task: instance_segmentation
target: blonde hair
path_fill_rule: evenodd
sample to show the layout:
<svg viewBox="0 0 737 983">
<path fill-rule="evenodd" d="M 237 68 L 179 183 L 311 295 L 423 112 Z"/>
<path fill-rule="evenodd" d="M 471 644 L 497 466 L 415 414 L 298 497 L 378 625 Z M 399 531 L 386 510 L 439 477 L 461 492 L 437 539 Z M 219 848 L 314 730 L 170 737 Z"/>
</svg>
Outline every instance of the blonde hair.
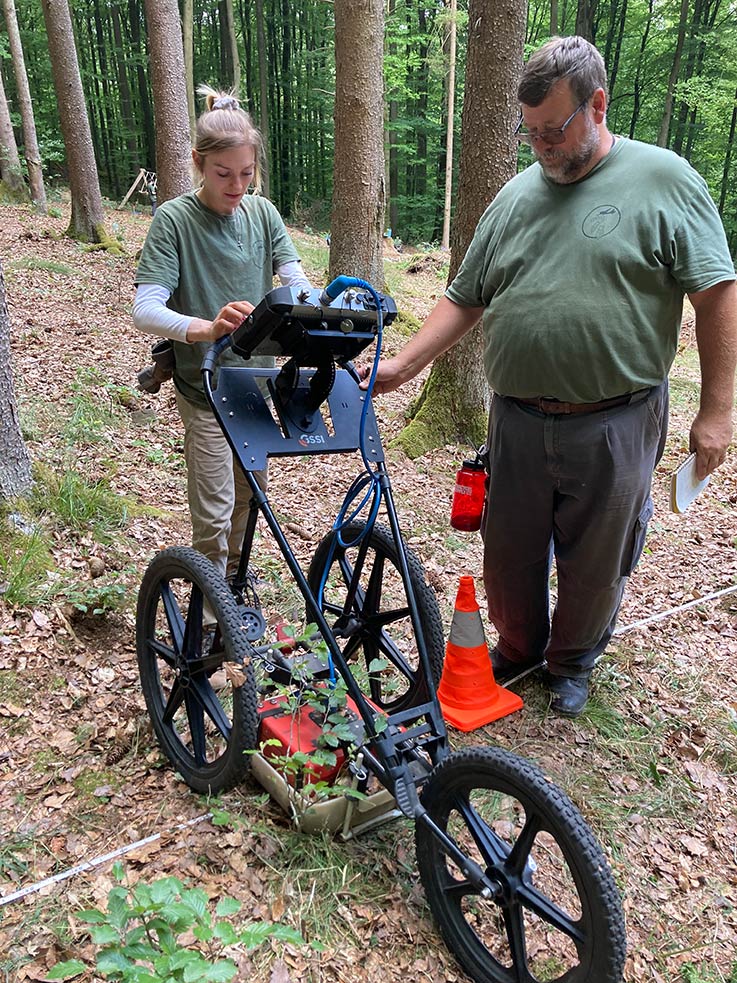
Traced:
<svg viewBox="0 0 737 983">
<path fill-rule="evenodd" d="M 237 147 L 253 147 L 256 152 L 255 169 L 253 183 L 255 191 L 260 187 L 260 163 L 264 153 L 263 139 L 260 132 L 254 124 L 249 114 L 241 108 L 239 102 L 232 92 L 222 92 L 203 84 L 197 88 L 197 94 L 205 99 L 205 109 L 197 120 L 195 131 L 194 149 L 199 156 L 203 158 L 209 154 Z"/>
</svg>

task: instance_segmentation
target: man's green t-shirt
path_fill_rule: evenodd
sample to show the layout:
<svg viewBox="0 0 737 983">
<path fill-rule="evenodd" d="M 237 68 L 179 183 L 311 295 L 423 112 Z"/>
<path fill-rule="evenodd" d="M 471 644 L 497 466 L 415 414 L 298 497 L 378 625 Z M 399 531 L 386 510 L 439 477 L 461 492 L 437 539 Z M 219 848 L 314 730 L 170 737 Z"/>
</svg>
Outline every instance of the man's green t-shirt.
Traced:
<svg viewBox="0 0 737 983">
<path fill-rule="evenodd" d="M 256 305 L 273 286 L 273 277 L 277 268 L 299 258 L 278 211 L 268 199 L 257 196 L 246 196 L 234 214 L 223 216 L 204 206 L 193 191 L 164 203 L 157 209 L 144 245 L 136 276 L 136 284 L 156 284 L 172 291 L 167 306 L 181 314 L 212 320 L 222 307 L 232 301 L 247 301 Z M 174 342 L 176 365 L 174 380 L 181 393 L 192 402 L 207 406 L 202 386 L 200 367 L 209 342 L 190 344 Z M 244 365 L 242 358 L 227 350 L 218 363 Z M 269 359 L 255 357 L 249 361 L 250 365 L 272 364 Z"/>
<path fill-rule="evenodd" d="M 736 276 L 722 225 L 703 178 L 684 160 L 671 152 L 619 137 L 608 155 L 583 179 L 567 186 L 550 182 L 537 162 L 511 180 L 499 193 L 480 220 L 472 243 L 446 295 L 459 305 L 484 307 L 484 369 L 493 392 L 521 398 L 544 396 L 580 403 L 597 401 L 660 384 L 666 377 L 676 353 L 684 294 L 702 290 Z"/>
</svg>

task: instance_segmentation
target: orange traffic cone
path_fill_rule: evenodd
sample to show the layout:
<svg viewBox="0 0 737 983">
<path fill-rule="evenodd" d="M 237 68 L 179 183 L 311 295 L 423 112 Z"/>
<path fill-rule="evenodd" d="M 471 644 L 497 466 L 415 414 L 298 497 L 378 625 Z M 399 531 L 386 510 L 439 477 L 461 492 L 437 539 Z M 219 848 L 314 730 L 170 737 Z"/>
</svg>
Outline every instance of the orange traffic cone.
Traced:
<svg viewBox="0 0 737 983">
<path fill-rule="evenodd" d="M 461 576 L 459 585 L 438 695 L 445 721 L 464 732 L 473 730 L 522 708 L 523 702 L 519 696 L 495 683 L 489 652 L 486 642 L 478 604 L 475 596 L 474 581 L 471 576 Z"/>
</svg>

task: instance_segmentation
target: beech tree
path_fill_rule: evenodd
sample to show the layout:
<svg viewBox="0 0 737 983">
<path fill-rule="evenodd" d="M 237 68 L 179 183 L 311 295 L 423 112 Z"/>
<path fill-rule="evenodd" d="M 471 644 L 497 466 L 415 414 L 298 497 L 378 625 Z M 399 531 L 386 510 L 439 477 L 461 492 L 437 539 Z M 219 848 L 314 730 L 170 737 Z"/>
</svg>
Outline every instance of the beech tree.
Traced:
<svg viewBox="0 0 737 983">
<path fill-rule="evenodd" d="M 187 93 L 185 79 L 183 39 L 177 0 L 145 0 L 155 121 L 157 200 L 161 202 L 174 198 L 192 189 L 190 125 L 187 103 Z"/>
<path fill-rule="evenodd" d="M 517 149 L 514 131 L 519 111 L 516 92 L 521 71 L 526 17 L 524 0 L 469 0 L 469 29 L 456 213 L 451 236 L 451 258 L 448 282 L 453 279 L 468 248 L 481 215 L 500 189 L 516 173 Z M 431 372 L 412 410 L 413 419 L 396 440 L 410 456 L 418 456 L 429 449 L 459 438 L 480 445 L 485 438 L 490 394 L 483 369 L 483 338 L 478 326 L 457 344 L 434 362 Z"/>
<path fill-rule="evenodd" d="M 4 501 L 27 494 L 31 490 L 32 482 L 30 459 L 21 432 L 11 364 L 10 347 L 10 320 L 7 305 L 2 264 L 0 260 L 0 500 Z"/>
<path fill-rule="evenodd" d="M 71 17 L 68 0 L 42 0 L 51 64 L 53 81 L 66 157 L 71 198 L 71 219 L 66 234 L 71 238 L 85 242 L 98 243 L 114 252 L 120 252 L 120 246 L 105 233 L 102 200 L 89 120 L 80 75 Z"/>
<path fill-rule="evenodd" d="M 3 0 L 5 18 L 12 58 L 22 124 L 24 152 L 27 168 L 30 191 L 35 210 L 43 214 L 46 214 L 46 199 L 32 103 L 14 0 Z"/>
<path fill-rule="evenodd" d="M 382 238 L 385 201 L 383 135 L 383 47 L 384 25 L 382 0 L 334 0 L 336 65 L 334 175 L 329 274 L 331 279 L 340 274 L 359 276 L 379 289 L 383 288 L 383 247 Z M 357 52 L 360 52 L 360 72 L 357 68 Z"/>
<path fill-rule="evenodd" d="M 27 197 L 25 183 L 23 177 L 18 150 L 12 125 L 3 82 L 2 74 L 0 71 L 0 181 L 4 187 L 5 196 L 17 201 Z"/>
</svg>

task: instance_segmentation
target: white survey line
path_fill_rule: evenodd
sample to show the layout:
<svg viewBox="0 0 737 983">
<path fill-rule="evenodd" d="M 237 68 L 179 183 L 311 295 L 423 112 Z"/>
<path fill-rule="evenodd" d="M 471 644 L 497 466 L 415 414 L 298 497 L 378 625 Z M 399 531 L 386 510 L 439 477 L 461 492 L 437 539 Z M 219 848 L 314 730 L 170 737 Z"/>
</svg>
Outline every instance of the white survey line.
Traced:
<svg viewBox="0 0 737 983">
<path fill-rule="evenodd" d="M 615 636 L 621 635 L 632 630 L 660 621 L 686 610 L 722 596 L 732 593 L 737 592 L 737 584 L 733 586 L 708 594 L 676 607 L 640 620 L 629 625 L 616 628 L 614 632 Z"/>
<path fill-rule="evenodd" d="M 21 899 L 46 887 L 60 882 L 70 878 L 81 872 L 92 870 L 108 862 L 131 852 L 136 849 L 156 841 L 161 838 L 161 834 L 157 833 L 111 852 L 81 863 L 58 874 L 21 889 L 11 894 L 0 897 L 0 907 L 7 904 Z M 175 832 L 195 825 L 211 817 L 212 813 L 207 813 L 174 827 Z"/>
</svg>

